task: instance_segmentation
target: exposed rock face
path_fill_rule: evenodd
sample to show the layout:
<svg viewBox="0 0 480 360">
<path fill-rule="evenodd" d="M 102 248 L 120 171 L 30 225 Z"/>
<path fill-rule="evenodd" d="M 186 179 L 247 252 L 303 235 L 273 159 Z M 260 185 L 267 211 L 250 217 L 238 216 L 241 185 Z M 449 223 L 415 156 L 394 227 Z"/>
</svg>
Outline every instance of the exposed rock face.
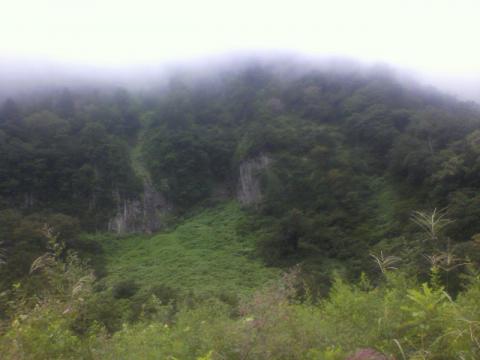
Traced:
<svg viewBox="0 0 480 360">
<path fill-rule="evenodd" d="M 162 194 L 156 191 L 150 181 L 145 180 L 143 193 L 140 199 L 136 199 L 130 200 L 122 199 L 117 195 L 117 215 L 108 222 L 108 230 L 120 234 L 140 232 L 143 233 L 151 233 L 157 231 L 162 228 L 162 216 L 171 211 L 171 207 Z"/>
<path fill-rule="evenodd" d="M 262 170 L 268 167 L 272 160 L 267 155 L 261 155 L 255 158 L 247 160 L 241 163 L 239 169 L 239 179 L 237 193 L 237 198 L 242 205 L 251 205 L 258 204 L 262 198 L 260 183 L 260 177 Z"/>
<path fill-rule="evenodd" d="M 141 231 L 142 223 L 142 215 L 141 202 L 138 200 L 129 200 L 121 199 L 118 195 L 117 200 L 117 213 L 114 218 L 110 219 L 108 223 L 108 230 L 120 234 Z"/>
</svg>

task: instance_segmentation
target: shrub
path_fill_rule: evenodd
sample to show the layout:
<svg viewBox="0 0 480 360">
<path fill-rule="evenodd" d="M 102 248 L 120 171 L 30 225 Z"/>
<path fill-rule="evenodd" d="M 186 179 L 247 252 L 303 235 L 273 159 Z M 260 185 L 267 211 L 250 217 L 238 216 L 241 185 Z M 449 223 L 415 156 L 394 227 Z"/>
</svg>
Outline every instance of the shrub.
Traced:
<svg viewBox="0 0 480 360">
<path fill-rule="evenodd" d="M 133 280 L 124 280 L 115 284 L 112 289 L 112 293 L 114 298 L 119 299 L 123 299 L 130 298 L 135 295 L 139 288 L 139 285 Z"/>
</svg>

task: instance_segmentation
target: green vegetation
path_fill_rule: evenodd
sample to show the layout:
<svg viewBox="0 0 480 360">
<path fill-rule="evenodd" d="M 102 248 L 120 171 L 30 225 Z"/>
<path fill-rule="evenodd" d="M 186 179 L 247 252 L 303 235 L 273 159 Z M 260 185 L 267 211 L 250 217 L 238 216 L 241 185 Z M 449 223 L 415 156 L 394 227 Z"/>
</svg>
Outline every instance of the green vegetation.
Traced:
<svg viewBox="0 0 480 360">
<path fill-rule="evenodd" d="M 379 68 L 357 70 L 323 68 L 290 61 L 264 63 L 253 61 L 206 77 L 180 71 L 163 87 L 131 94 L 121 89 L 67 89 L 4 102 L 0 110 L 0 355 L 6 359 L 343 359 L 357 360 L 480 359 L 480 168 L 480 108 L 414 85 L 405 86 L 394 74 Z M 139 234 L 141 219 L 161 222 L 162 232 Z M 250 203 L 240 205 L 236 193 L 245 180 L 252 189 Z M 127 217 L 135 218 L 135 226 L 128 227 Z M 106 233 L 114 227 L 125 234 Z"/>
<path fill-rule="evenodd" d="M 110 285 L 125 280 L 133 281 L 143 287 L 162 285 L 188 292 L 218 294 L 225 293 L 233 297 L 253 290 L 274 277 L 277 271 L 265 268 L 259 259 L 255 259 L 255 240 L 253 234 L 241 236 L 237 229 L 246 216 L 236 203 L 231 203 L 203 211 L 177 226 L 174 230 L 152 236 L 134 236 L 118 239 L 112 237 L 102 240 L 106 256 L 108 277 L 104 280 Z"/>
<path fill-rule="evenodd" d="M 105 224 L 112 215 L 116 205 L 116 194 L 121 197 L 130 198 L 139 192 L 141 184 L 131 168 L 128 143 L 134 137 L 139 125 L 134 103 L 125 91 L 118 91 L 109 96 L 80 99 L 74 98 L 70 91 L 66 90 L 58 94 L 49 94 L 43 103 L 21 107 L 10 99 L 5 103 L 0 114 L 0 195 L 2 206 L 23 209 L 28 213 L 39 212 L 58 212 L 79 218 L 84 229 L 91 231 L 105 228 Z"/>
<path fill-rule="evenodd" d="M 452 359 L 456 358 L 475 359 L 480 355 L 480 308 L 479 304 L 480 280 L 478 272 L 471 273 L 464 279 L 464 291 L 454 300 L 442 284 L 441 275 L 449 270 L 437 264 L 432 265 L 429 281 L 421 284 L 395 267 L 393 257 L 376 257 L 382 275 L 374 286 L 363 273 L 359 282 L 350 285 L 337 276 L 327 297 L 314 301 L 309 295 L 309 289 L 302 284 L 300 270 L 295 269 L 246 298 L 237 305 L 230 305 L 212 297 L 179 303 L 163 303 L 154 295 L 142 305 L 140 314 L 135 324 L 125 325 L 110 337 L 101 322 L 94 322 L 83 328 L 79 326 L 91 309 L 93 274 L 72 254 L 62 261 L 60 257 L 62 248 L 51 234 L 47 233 L 51 250 L 32 263 L 31 274 L 42 279 L 44 285 L 36 290 L 36 296 L 28 301 L 18 284 L 8 293 L 12 300 L 8 306 L 13 310 L 12 323 L 0 339 L 0 350 L 6 359 L 30 358 L 37 359 L 65 358 L 100 359 L 161 358 L 184 359 L 371 359 L 383 359 L 390 355 L 404 359 Z M 131 296 L 124 290 L 132 288 L 127 286 L 123 290 L 117 289 L 117 297 Z M 440 236 L 441 227 L 434 227 L 431 233 Z"/>
</svg>

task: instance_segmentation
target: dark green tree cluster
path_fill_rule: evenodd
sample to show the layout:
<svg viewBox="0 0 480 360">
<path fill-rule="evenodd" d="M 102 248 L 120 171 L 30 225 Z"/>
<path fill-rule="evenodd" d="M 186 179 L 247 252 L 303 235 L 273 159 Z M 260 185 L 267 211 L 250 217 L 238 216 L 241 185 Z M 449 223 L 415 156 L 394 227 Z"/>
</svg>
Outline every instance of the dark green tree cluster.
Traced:
<svg viewBox="0 0 480 360">
<path fill-rule="evenodd" d="M 37 103 L 29 103 L 18 105 L 13 100 L 7 100 L 0 113 L 0 194 L 4 206 L 22 209 L 26 212 L 47 211 L 59 212 L 80 218 L 86 229 L 101 229 L 114 208 L 114 196 L 116 192 L 124 197 L 133 196 L 139 189 L 139 183 L 131 168 L 128 144 L 139 125 L 138 118 L 133 101 L 124 91 L 118 91 L 115 95 L 93 98 L 92 94 L 83 94 L 73 95 L 67 90 Z"/>
<path fill-rule="evenodd" d="M 48 94 L 42 97 L 18 102 L 8 99 L 0 109 L 0 241 L 7 261 L 0 269 L 3 287 L 27 274 L 32 260 L 44 251 L 47 245 L 43 230 L 47 225 L 53 227 L 68 249 L 76 249 L 82 253 L 100 253 L 98 246 L 79 241 L 81 231 L 105 230 L 108 219 L 114 214 L 118 198 L 134 197 L 142 187 L 131 167 L 129 145 L 139 125 L 138 113 L 133 99 L 124 90 L 106 94 L 80 93 L 74 94 L 66 89 L 58 93 Z"/>
</svg>

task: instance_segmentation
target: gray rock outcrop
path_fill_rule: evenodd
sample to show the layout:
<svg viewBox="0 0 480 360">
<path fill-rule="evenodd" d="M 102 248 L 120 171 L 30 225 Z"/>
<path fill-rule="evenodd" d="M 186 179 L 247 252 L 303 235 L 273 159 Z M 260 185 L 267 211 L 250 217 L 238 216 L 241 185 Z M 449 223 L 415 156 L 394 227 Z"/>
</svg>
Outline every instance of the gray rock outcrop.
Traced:
<svg viewBox="0 0 480 360">
<path fill-rule="evenodd" d="M 260 180 L 260 176 L 263 170 L 267 168 L 271 163 L 271 159 L 266 155 L 260 155 L 260 156 L 247 160 L 241 163 L 239 169 L 239 178 L 237 190 L 237 198 L 240 203 L 244 205 L 253 205 L 257 204 L 261 201 L 262 197 Z"/>
<path fill-rule="evenodd" d="M 145 180 L 143 192 L 139 199 L 121 199 L 117 192 L 115 196 L 117 203 L 117 213 L 108 223 L 108 230 L 119 234 L 134 233 L 152 233 L 161 229 L 163 225 L 162 218 L 171 211 L 171 207 L 163 195 L 157 191 L 155 189 L 149 180 Z"/>
</svg>

